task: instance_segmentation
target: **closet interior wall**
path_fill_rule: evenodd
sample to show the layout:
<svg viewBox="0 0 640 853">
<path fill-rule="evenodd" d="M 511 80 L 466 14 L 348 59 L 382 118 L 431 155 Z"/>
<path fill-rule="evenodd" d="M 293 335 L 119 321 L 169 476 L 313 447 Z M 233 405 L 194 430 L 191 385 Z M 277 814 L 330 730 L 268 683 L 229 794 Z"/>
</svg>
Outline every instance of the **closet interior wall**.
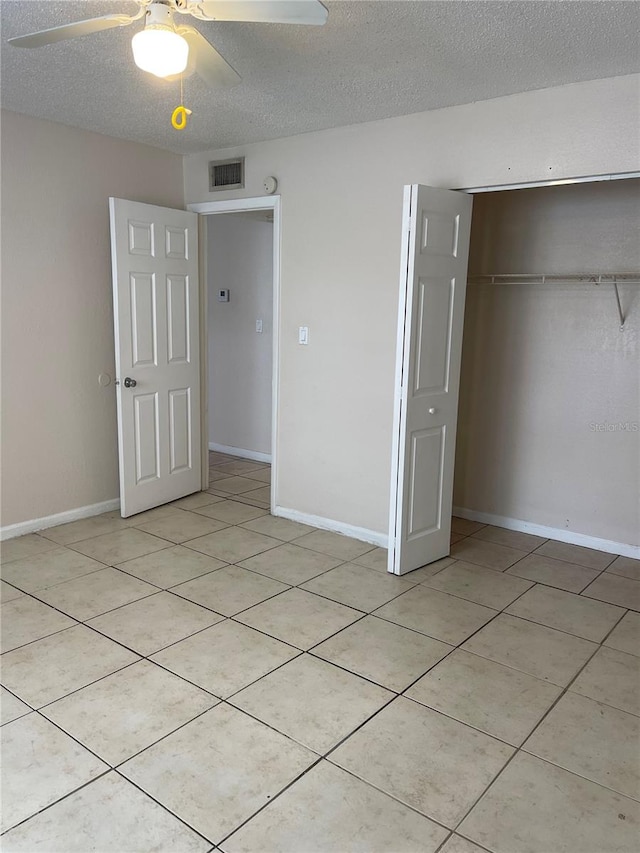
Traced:
<svg viewBox="0 0 640 853">
<path fill-rule="evenodd" d="M 640 285 L 620 284 L 620 294 L 626 316 L 624 332 L 620 327 L 612 284 L 553 283 L 541 284 L 470 284 L 467 291 L 453 505 L 468 511 L 522 521 L 632 545 L 640 545 L 640 368 L 638 330 L 640 325 Z M 557 274 L 635 272 L 640 271 L 640 179 L 633 179 L 478 194 L 474 199 L 469 276 L 500 274 Z"/>
</svg>

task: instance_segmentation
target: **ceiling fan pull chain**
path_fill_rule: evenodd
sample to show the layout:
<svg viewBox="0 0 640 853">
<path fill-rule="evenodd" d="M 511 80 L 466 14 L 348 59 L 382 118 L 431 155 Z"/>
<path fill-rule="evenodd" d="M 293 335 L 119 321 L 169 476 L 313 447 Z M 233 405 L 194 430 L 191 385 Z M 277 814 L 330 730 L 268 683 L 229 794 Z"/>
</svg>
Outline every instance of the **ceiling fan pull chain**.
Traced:
<svg viewBox="0 0 640 853">
<path fill-rule="evenodd" d="M 183 76 L 181 73 L 180 78 L 180 105 L 174 109 L 171 118 L 171 124 L 175 130 L 185 130 L 187 123 L 187 117 L 191 115 L 192 111 L 184 106 L 183 87 Z"/>
</svg>

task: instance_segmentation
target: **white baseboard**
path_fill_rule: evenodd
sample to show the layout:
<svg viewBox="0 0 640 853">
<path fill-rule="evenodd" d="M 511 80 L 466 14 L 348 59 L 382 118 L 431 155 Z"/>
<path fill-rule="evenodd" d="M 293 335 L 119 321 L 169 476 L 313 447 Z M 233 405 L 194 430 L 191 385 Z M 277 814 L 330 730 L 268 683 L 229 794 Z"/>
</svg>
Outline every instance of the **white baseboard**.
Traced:
<svg viewBox="0 0 640 853">
<path fill-rule="evenodd" d="M 255 451 L 209 442 L 208 447 L 209 451 L 216 451 L 225 454 L 251 460 L 263 462 L 271 464 L 272 460 L 271 454 Z"/>
<path fill-rule="evenodd" d="M 516 531 L 540 536 L 550 539 L 636 559 L 640 559 L 640 546 L 603 539 L 559 528 L 550 527 L 517 519 L 481 512 L 460 507 L 453 507 L 453 514 L 459 517 Z"/>
<path fill-rule="evenodd" d="M 388 546 L 388 535 L 367 529 L 347 524 L 331 519 L 297 511 L 283 507 L 277 506 L 272 510 L 272 514 L 283 518 L 347 536 L 384 548 Z"/>
<path fill-rule="evenodd" d="M 120 509 L 120 499 L 113 499 L 108 501 L 85 506 L 48 516 L 17 523 L 0 528 L 0 541 L 6 540 L 48 528 L 98 515 L 110 511 Z"/>
</svg>

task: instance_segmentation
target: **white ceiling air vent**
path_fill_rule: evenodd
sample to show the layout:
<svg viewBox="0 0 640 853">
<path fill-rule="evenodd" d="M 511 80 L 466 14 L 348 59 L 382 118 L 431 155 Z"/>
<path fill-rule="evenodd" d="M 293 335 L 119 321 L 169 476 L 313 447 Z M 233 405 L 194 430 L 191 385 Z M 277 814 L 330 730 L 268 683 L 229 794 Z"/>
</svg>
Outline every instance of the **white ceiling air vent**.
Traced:
<svg viewBox="0 0 640 853">
<path fill-rule="evenodd" d="M 218 191 L 244 188 L 244 169 L 245 157 L 230 159 L 209 162 L 209 191 Z"/>
</svg>

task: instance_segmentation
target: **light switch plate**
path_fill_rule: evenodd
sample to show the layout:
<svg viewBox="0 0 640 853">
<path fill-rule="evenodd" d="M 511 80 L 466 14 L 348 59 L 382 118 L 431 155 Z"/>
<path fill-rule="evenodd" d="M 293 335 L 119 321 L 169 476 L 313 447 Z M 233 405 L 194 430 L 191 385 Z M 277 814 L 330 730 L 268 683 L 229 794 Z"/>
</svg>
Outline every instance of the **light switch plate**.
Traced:
<svg viewBox="0 0 640 853">
<path fill-rule="evenodd" d="M 308 345 L 309 339 L 309 328 L 304 326 L 299 327 L 299 332 L 298 341 L 300 345 Z"/>
</svg>

